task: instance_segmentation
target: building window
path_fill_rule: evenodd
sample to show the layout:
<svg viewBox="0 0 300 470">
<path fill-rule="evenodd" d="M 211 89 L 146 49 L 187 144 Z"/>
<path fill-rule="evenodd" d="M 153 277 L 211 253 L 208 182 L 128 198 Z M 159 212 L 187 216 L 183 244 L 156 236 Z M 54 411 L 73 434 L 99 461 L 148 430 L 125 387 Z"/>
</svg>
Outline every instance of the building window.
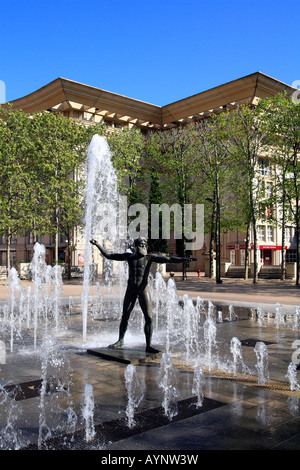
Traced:
<svg viewBox="0 0 300 470">
<path fill-rule="evenodd" d="M 7 253 L 5 252 L 0 252 L 0 265 L 2 266 L 6 266 L 7 264 Z M 10 264 L 11 266 L 15 266 L 16 262 L 16 253 L 12 252 L 10 254 Z"/>
<path fill-rule="evenodd" d="M 0 252 L 0 265 L 2 266 L 6 266 L 6 258 L 7 260 L 6 252 Z"/>
<path fill-rule="evenodd" d="M 7 236 L 5 235 L 0 235 L 0 244 L 5 245 L 7 244 Z"/>
<path fill-rule="evenodd" d="M 0 244 L 5 245 L 7 245 L 7 236 L 5 235 L 0 235 Z M 12 235 L 11 238 L 11 244 L 17 244 L 17 237 L 16 235 Z"/>
<path fill-rule="evenodd" d="M 60 234 L 59 237 L 59 243 L 67 243 L 67 238 L 64 234 Z"/>
<path fill-rule="evenodd" d="M 267 228 L 267 240 L 270 241 L 274 241 L 273 238 L 273 227 L 269 226 Z"/>
<path fill-rule="evenodd" d="M 32 232 L 30 232 L 27 237 L 27 240 L 28 244 L 34 244 L 34 233 Z M 44 237 L 43 235 L 36 235 L 36 242 L 37 242 L 41 244 L 43 243 Z"/>
<path fill-rule="evenodd" d="M 245 265 L 245 251 L 246 250 L 242 249 L 240 251 L 240 265 L 243 266 Z"/>
<path fill-rule="evenodd" d="M 286 262 L 291 263 L 295 263 L 296 261 L 296 250 L 287 250 L 286 253 Z"/>
<path fill-rule="evenodd" d="M 271 176 L 271 168 L 269 162 L 265 161 L 266 160 L 260 160 L 258 166 L 258 173 L 263 176 Z"/>
<path fill-rule="evenodd" d="M 265 227 L 261 225 L 259 227 L 258 225 L 257 231 L 258 241 L 265 241 Z"/>
</svg>

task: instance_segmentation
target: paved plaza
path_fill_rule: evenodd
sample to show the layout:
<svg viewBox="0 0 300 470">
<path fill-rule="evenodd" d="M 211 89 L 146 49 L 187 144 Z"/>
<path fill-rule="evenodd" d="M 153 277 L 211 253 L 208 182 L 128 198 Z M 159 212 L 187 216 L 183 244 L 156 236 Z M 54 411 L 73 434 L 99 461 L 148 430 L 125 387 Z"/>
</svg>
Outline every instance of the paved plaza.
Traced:
<svg viewBox="0 0 300 470">
<path fill-rule="evenodd" d="M 68 365 L 62 374 L 71 387 L 63 391 L 58 388 L 49 391 L 46 406 L 52 406 L 51 416 L 44 411 L 45 428 L 49 429 L 49 440 L 40 444 L 41 449 L 94 449 L 119 454 L 133 451 L 197 453 L 202 450 L 300 450 L 300 389 L 291 390 L 287 371 L 297 351 L 299 332 L 294 325 L 296 306 L 300 304 L 299 291 L 293 281 L 261 280 L 254 286 L 251 280 L 227 279 L 217 285 L 214 280 L 189 275 L 187 282 L 176 274 L 175 281 L 180 298 L 187 294 L 196 302 L 197 298 L 214 303 L 217 312 L 222 311 L 222 321 L 216 321 L 218 366 L 202 365 L 202 404 L 198 408 L 194 382 L 197 363 L 186 361 L 186 350 L 182 353 L 182 346 L 171 345 L 172 368 L 176 376 L 176 411 L 173 416 L 167 415 L 163 406 L 164 394 L 159 382 L 162 356 L 146 356 L 144 352 L 144 337 L 138 322 L 128 329 L 124 347 L 117 359 L 96 355 L 97 350 L 110 352 L 106 347 L 117 338 L 119 314 L 104 318 L 89 318 L 86 339 L 82 339 L 82 316 L 79 308 L 69 315 L 67 328 L 60 330 L 55 336 Z M 8 415 L 13 409 L 14 421 L 11 429 L 20 431 L 20 437 L 15 437 L 20 449 L 34 450 L 39 448 L 39 429 L 41 425 L 41 396 L 34 392 L 43 376 L 43 363 L 40 352 L 29 349 L 27 336 L 14 339 L 13 352 L 9 346 L 10 336 L 2 334 L 6 349 L 0 365 L 0 384 L 10 393 L 4 404 L 5 413 L 0 414 L 1 428 L 8 430 Z M 124 376 L 130 362 L 134 366 L 142 397 L 134 415 L 135 426 L 129 427 L 127 414 L 128 398 Z M 87 441 L 87 429 L 82 410 L 87 384 L 92 387 L 94 403 L 93 419 L 96 434 L 91 441 Z M 258 365 L 254 347 L 257 342 L 264 342 L 267 346 L 268 375 L 260 384 Z M 63 294 L 66 309 L 71 298 L 79 303 L 82 287 L 80 281 L 64 281 Z M 234 369 L 230 345 L 233 336 L 242 342 L 242 362 Z M 33 395 L 18 399 L 11 392 L 15 384 L 27 384 Z M 152 345 L 166 351 L 166 336 L 154 330 Z M 275 325 L 276 302 L 281 304 L 285 315 L 284 324 Z M 0 286 L 0 299 L 2 307 L 8 299 L 7 288 L 3 280 Z M 66 425 L 72 409 L 78 419 L 72 433 Z M 263 318 L 259 323 L 257 316 L 257 307 L 262 308 Z M 228 319 L 230 304 L 235 312 L 235 318 Z M 62 373 L 58 363 L 57 369 L 52 370 L 58 375 Z M 41 334 L 37 331 L 37 344 L 41 343 Z M 26 287 L 31 283 L 23 281 Z M 94 286 L 91 293 L 97 293 Z"/>
</svg>

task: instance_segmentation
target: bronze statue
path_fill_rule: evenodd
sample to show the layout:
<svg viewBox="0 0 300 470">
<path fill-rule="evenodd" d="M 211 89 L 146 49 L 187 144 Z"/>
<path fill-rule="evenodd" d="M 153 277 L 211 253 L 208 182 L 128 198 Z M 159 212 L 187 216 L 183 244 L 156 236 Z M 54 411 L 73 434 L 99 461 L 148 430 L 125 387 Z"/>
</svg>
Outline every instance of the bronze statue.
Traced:
<svg viewBox="0 0 300 470">
<path fill-rule="evenodd" d="M 127 261 L 129 268 L 129 274 L 126 293 L 124 298 L 122 318 L 119 329 L 119 338 L 117 342 L 109 346 L 109 348 L 118 348 L 122 346 L 124 342 L 124 338 L 127 328 L 130 315 L 134 307 L 136 301 L 138 298 L 145 320 L 145 326 L 144 330 L 146 339 L 146 353 L 159 353 L 160 351 L 151 347 L 152 331 L 152 304 L 148 286 L 148 278 L 152 262 L 159 263 L 180 263 L 195 260 L 198 258 L 189 258 L 161 256 L 153 254 L 148 254 L 147 249 L 147 240 L 141 236 L 134 241 L 135 248 L 135 252 L 115 253 L 109 253 L 95 240 L 90 240 L 90 243 L 96 246 L 104 257 L 111 260 Z"/>
</svg>

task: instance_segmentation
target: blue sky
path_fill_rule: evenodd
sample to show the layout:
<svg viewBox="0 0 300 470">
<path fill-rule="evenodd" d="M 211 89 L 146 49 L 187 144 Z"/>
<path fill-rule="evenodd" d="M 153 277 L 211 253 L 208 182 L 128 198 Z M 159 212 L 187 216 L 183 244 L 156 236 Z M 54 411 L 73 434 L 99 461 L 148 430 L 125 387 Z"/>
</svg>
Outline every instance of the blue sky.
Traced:
<svg viewBox="0 0 300 470">
<path fill-rule="evenodd" d="M 109 0 L 0 0 L 0 81 L 5 83 L 6 99 L 11 100 L 19 98 L 34 91 L 60 76 L 144 101 L 159 105 L 164 105 L 252 73 L 260 71 L 290 85 L 300 77 L 299 20 L 299 2 L 261 0 Z"/>
</svg>

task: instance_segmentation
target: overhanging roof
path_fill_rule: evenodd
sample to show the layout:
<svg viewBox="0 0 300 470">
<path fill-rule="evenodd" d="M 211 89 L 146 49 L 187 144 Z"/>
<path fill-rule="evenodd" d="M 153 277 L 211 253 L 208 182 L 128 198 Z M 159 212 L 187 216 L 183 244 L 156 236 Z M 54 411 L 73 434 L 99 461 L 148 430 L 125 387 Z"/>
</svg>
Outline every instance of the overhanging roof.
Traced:
<svg viewBox="0 0 300 470">
<path fill-rule="evenodd" d="M 178 121 L 185 119 L 216 112 L 221 111 L 226 107 L 230 108 L 235 107 L 239 104 L 247 104 L 256 103 L 257 98 L 263 98 L 273 96 L 278 93 L 285 91 L 291 95 L 295 89 L 279 81 L 260 72 L 252 74 L 213 88 L 192 96 L 167 105 L 162 108 L 163 118 L 163 124 L 165 125 L 173 121 Z"/>
<path fill-rule="evenodd" d="M 226 107 L 235 107 L 239 104 L 245 103 L 249 104 L 254 103 L 257 99 L 274 95 L 285 90 L 289 94 L 293 94 L 294 88 L 260 72 L 249 75 L 161 107 L 101 89 L 63 78 L 58 78 L 34 92 L 19 99 L 10 102 L 14 109 L 21 109 L 28 114 L 44 110 L 53 109 L 65 111 L 70 107 L 103 115 L 114 115 L 119 119 L 150 127 L 163 128 L 203 117 L 212 113 L 220 112 Z"/>
<path fill-rule="evenodd" d="M 85 111 L 92 109 L 100 113 L 104 111 L 108 113 L 115 113 L 121 116 L 128 116 L 128 118 L 137 119 L 144 121 L 150 121 L 161 126 L 161 108 L 157 106 L 91 86 L 63 78 L 59 78 L 32 93 L 24 97 L 10 102 L 14 108 L 21 109 L 25 112 L 32 113 L 53 108 L 60 105 L 65 111 L 68 107 L 72 108 L 72 103 L 80 104 Z"/>
</svg>

